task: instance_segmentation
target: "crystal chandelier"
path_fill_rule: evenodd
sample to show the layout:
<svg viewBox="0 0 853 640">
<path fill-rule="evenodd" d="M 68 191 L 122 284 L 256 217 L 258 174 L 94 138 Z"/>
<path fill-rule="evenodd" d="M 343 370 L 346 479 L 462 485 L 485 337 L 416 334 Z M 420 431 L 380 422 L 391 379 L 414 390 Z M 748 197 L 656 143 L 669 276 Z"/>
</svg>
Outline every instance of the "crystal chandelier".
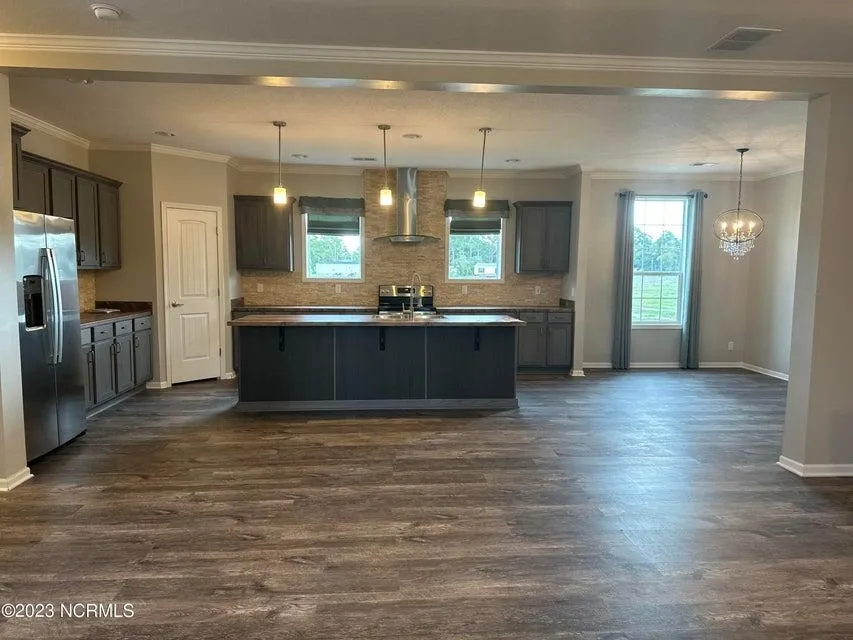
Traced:
<svg viewBox="0 0 853 640">
<path fill-rule="evenodd" d="M 764 219 L 756 212 L 742 207 L 743 164 L 745 152 L 749 152 L 749 148 L 741 148 L 736 150 L 740 155 L 740 171 L 739 175 L 737 208 L 725 211 L 718 215 L 714 222 L 714 232 L 720 242 L 719 246 L 722 251 L 737 260 L 749 253 L 755 247 L 755 241 L 765 229 Z"/>
</svg>

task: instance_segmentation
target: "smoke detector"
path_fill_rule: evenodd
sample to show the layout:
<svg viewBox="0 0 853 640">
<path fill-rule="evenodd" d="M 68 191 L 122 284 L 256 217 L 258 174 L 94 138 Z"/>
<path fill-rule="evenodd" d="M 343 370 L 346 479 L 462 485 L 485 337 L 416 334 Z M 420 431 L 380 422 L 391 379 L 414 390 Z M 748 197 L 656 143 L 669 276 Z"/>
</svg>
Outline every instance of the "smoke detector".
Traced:
<svg viewBox="0 0 853 640">
<path fill-rule="evenodd" d="M 701 161 L 700 162 L 696 162 L 690 163 L 690 165 L 688 166 L 695 167 L 706 167 L 717 166 L 718 163 L 714 162 L 705 161 Z"/>
<path fill-rule="evenodd" d="M 176 135 L 174 132 L 166 130 L 158 130 L 153 132 L 157 136 L 169 138 L 176 137 Z"/>
<path fill-rule="evenodd" d="M 416 133 L 406 133 L 401 136 L 405 139 L 412 140 L 418 140 L 424 137 L 420 134 Z"/>
<path fill-rule="evenodd" d="M 95 17 L 100 20 L 111 21 L 119 19 L 122 13 L 120 9 L 114 6 L 106 4 L 97 3 L 90 6 L 90 7 Z"/>
<path fill-rule="evenodd" d="M 779 33 L 783 30 L 775 28 L 753 27 L 737 27 L 737 28 L 722 36 L 719 40 L 708 47 L 707 51 L 744 51 L 774 34 Z"/>
<path fill-rule="evenodd" d="M 374 162 L 378 159 L 377 158 L 373 156 L 354 156 L 350 159 L 355 162 Z"/>
<path fill-rule="evenodd" d="M 307 154 L 299 153 L 292 153 L 290 157 L 299 160 L 303 160 L 308 158 L 309 157 Z"/>
</svg>

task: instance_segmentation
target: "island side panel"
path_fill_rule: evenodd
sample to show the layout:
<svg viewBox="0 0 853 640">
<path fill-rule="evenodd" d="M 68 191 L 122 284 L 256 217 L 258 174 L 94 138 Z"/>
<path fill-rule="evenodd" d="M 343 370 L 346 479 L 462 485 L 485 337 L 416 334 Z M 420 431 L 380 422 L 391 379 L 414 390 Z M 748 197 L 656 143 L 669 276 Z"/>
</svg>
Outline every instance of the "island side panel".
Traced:
<svg viewBox="0 0 853 640">
<path fill-rule="evenodd" d="M 364 326 L 360 327 L 337 327 L 336 332 L 336 400 L 422 399 L 426 397 L 426 376 L 423 359 L 427 329 L 423 327 L 389 327 Z"/>
<path fill-rule="evenodd" d="M 241 326 L 239 330 L 240 347 L 239 402 L 269 402 L 330 401 L 334 399 L 334 328 L 329 326 L 313 327 L 289 326 Z"/>
<path fill-rule="evenodd" d="M 514 399 L 516 395 L 516 327 L 482 326 L 466 326 L 462 327 L 428 327 L 428 342 L 427 391 L 429 399 Z"/>
</svg>

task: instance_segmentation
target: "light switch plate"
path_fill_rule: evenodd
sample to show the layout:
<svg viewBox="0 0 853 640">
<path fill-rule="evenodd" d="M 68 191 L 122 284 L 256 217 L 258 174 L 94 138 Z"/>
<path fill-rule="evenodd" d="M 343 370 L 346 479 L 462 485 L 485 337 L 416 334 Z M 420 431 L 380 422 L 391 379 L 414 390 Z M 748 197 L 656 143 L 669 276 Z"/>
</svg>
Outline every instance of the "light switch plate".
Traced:
<svg viewBox="0 0 853 640">
<path fill-rule="evenodd" d="M 462 285 L 462 293 L 463 295 L 467 295 L 468 293 L 468 285 L 466 284 L 467 285 Z"/>
<path fill-rule="evenodd" d="M 539 285 L 535 286 L 535 295 L 541 295 L 541 286 L 537 286 Z"/>
<path fill-rule="evenodd" d="M 264 287 L 263 283 L 257 283 L 256 287 L 256 291 L 259 293 L 263 292 L 264 291 Z"/>
<path fill-rule="evenodd" d="M 335 284 L 335 293 L 342 293 L 342 285 L 340 284 Z"/>
</svg>

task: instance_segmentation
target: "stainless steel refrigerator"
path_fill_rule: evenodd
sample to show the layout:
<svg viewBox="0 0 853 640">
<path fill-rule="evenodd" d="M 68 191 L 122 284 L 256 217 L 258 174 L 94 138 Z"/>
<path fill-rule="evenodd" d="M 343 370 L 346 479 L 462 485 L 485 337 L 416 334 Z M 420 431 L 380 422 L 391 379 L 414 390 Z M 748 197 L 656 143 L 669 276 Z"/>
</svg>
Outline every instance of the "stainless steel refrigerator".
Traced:
<svg viewBox="0 0 853 640">
<path fill-rule="evenodd" d="M 16 274 L 18 294 L 18 315 L 22 368 L 26 444 L 28 461 L 38 458 L 81 434 L 85 429 L 85 410 L 83 384 L 83 367 L 80 345 L 80 314 L 76 264 L 76 246 L 73 220 L 14 210 Z"/>
</svg>

